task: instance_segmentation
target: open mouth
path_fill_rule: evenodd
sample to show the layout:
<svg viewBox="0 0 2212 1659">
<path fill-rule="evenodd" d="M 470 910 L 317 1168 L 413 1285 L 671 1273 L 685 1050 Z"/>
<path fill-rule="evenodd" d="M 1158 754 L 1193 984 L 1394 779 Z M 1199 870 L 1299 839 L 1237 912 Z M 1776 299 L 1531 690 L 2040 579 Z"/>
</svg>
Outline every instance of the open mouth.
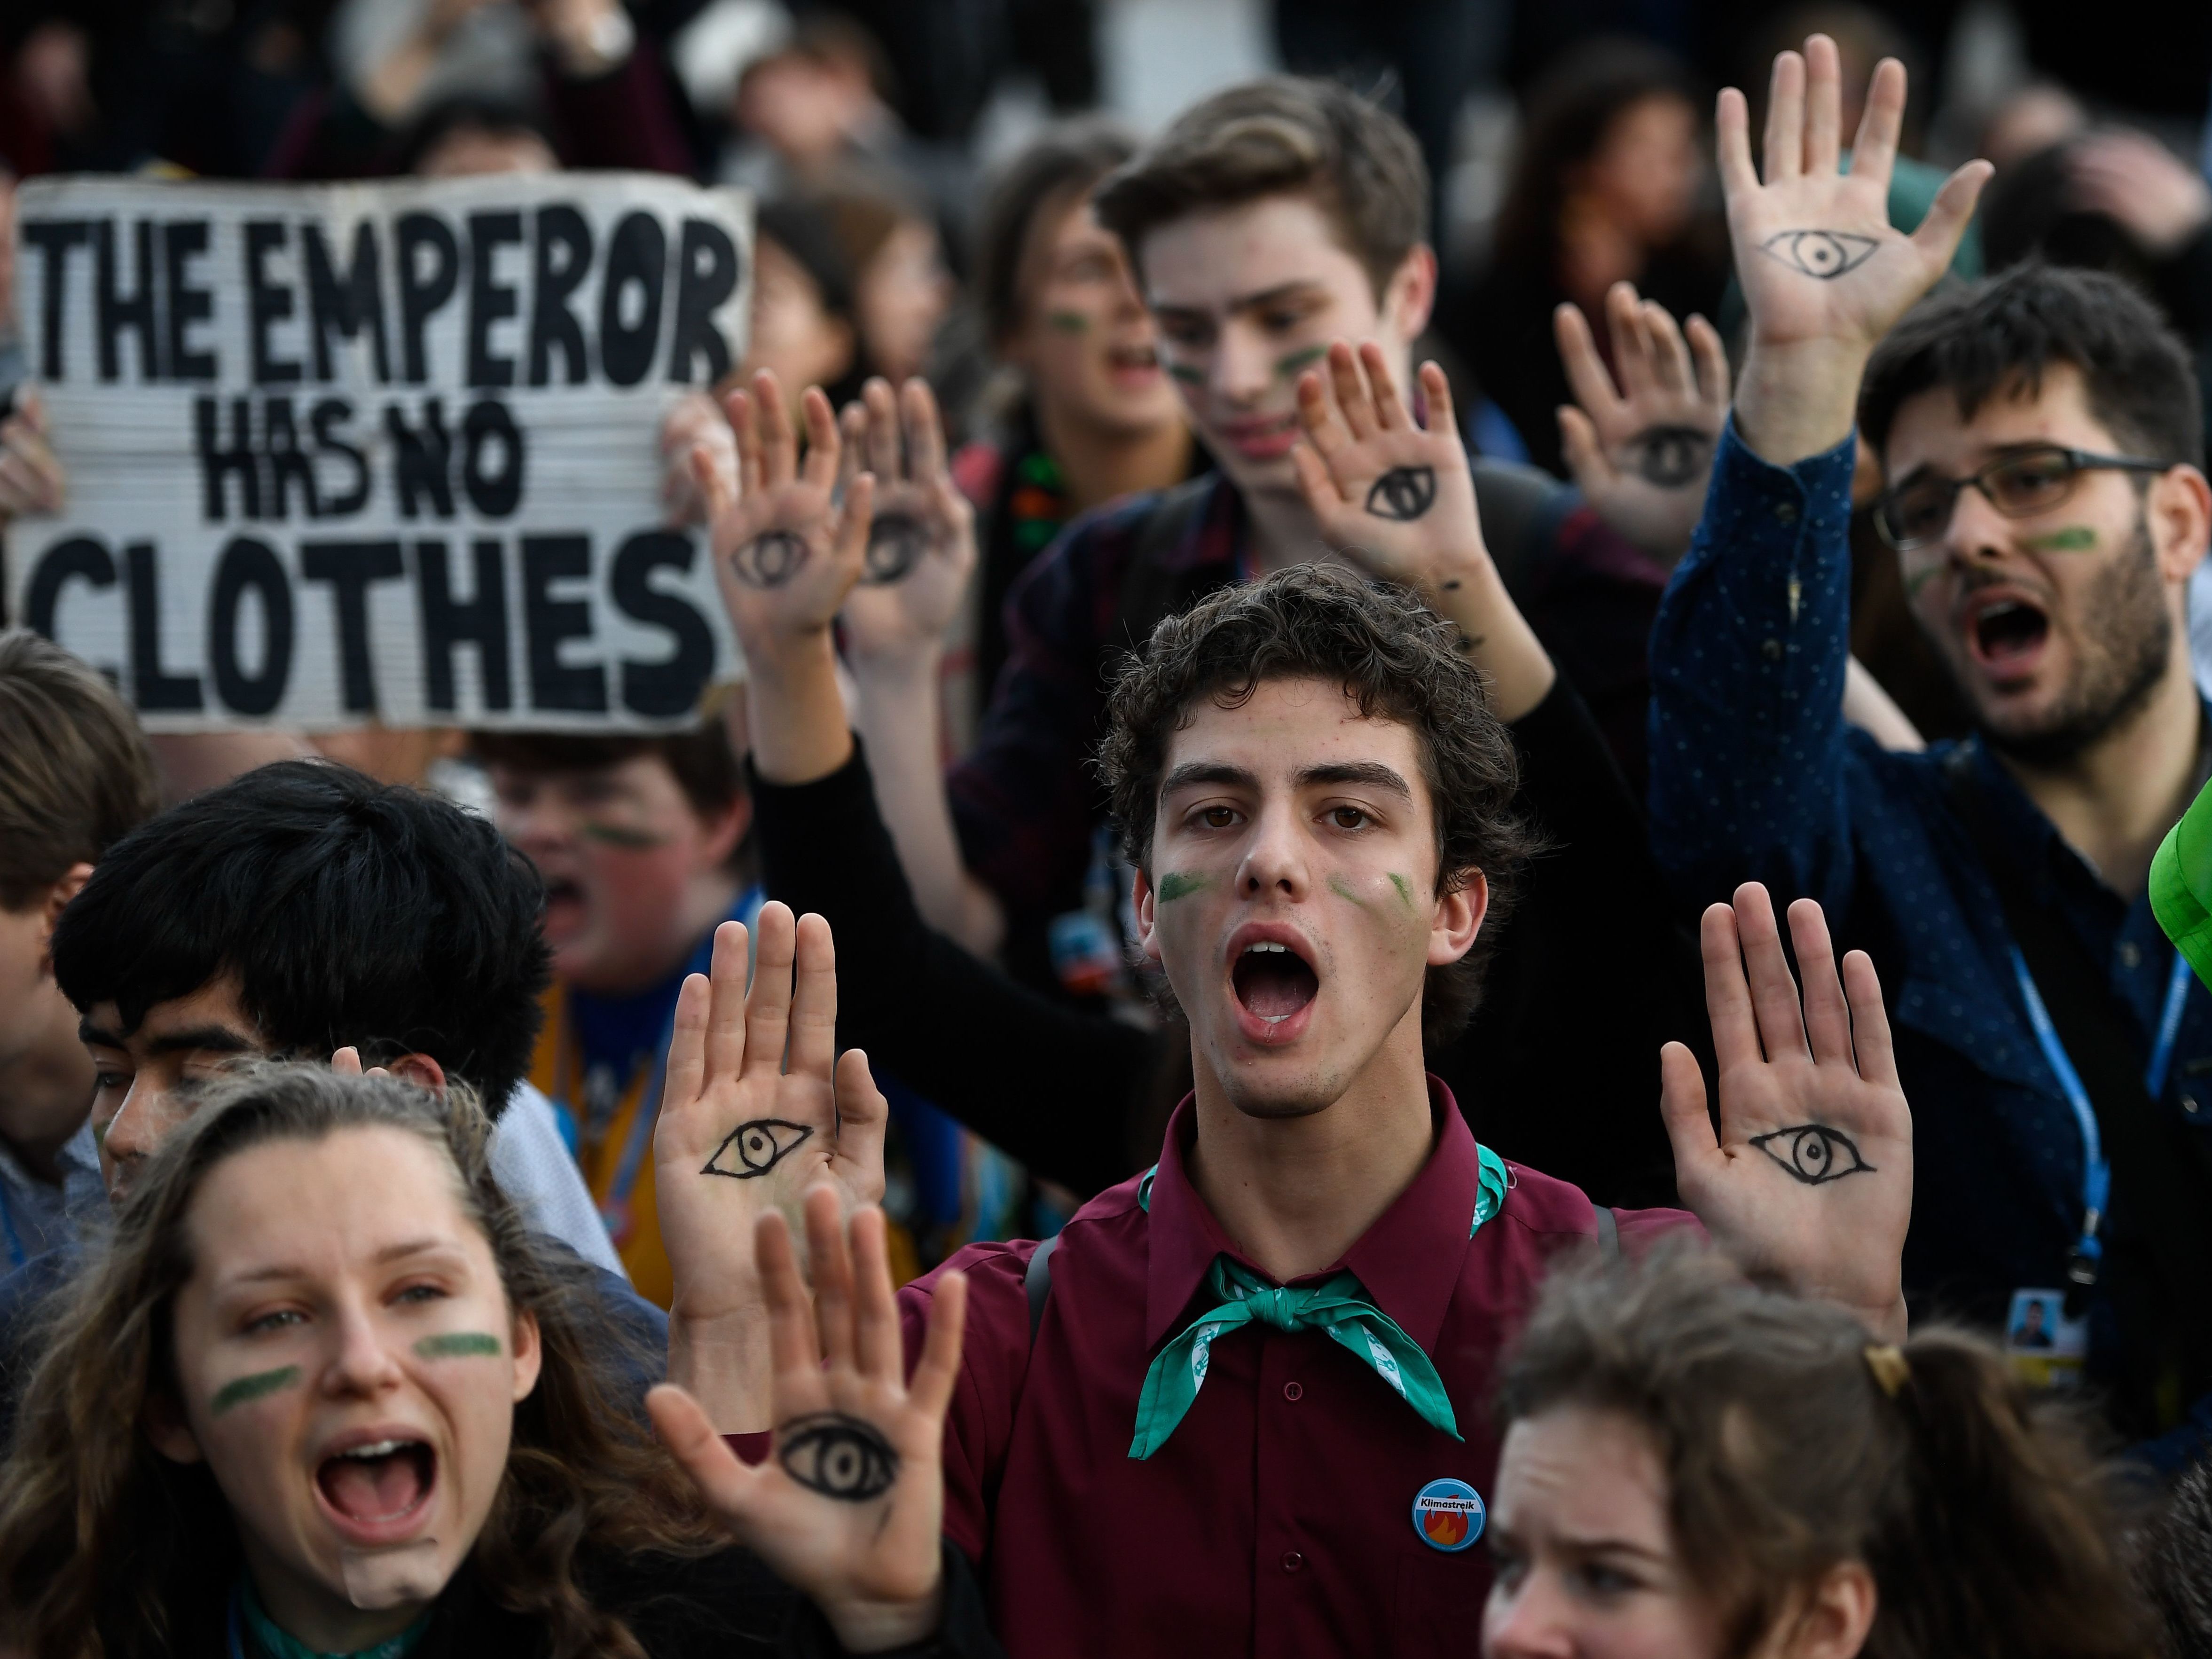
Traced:
<svg viewBox="0 0 2212 1659">
<path fill-rule="evenodd" d="M 1279 1027 L 1310 1006 L 1319 993 L 1318 976 L 1312 966 L 1297 952 L 1279 940 L 1259 940 L 1247 945 L 1238 955 L 1231 969 L 1231 984 L 1238 1002 L 1255 1019 L 1269 1027 Z"/>
<path fill-rule="evenodd" d="M 325 1458 L 316 1470 L 316 1484 L 328 1508 L 351 1529 L 365 1533 L 387 1532 L 402 1526 L 424 1509 L 436 1482 L 436 1456 L 432 1448 L 422 1441 L 392 1437 L 352 1446 Z"/>
<path fill-rule="evenodd" d="M 1984 669 L 1997 674 L 2026 667 L 2043 646 L 2050 633 L 2048 615 L 2030 601 L 2008 597 L 1991 599 L 1978 606 L 1971 617 L 1967 630 L 1974 656 Z"/>
<path fill-rule="evenodd" d="M 1152 344 L 1140 343 L 1135 344 L 1116 345 L 1109 348 L 1107 356 L 1109 368 L 1117 374 L 1149 374 L 1157 373 L 1159 367 L 1158 353 Z"/>
<path fill-rule="evenodd" d="M 1287 453 L 1298 440 L 1297 417 L 1294 412 L 1273 418 L 1243 422 L 1223 428 L 1223 434 L 1230 444 L 1245 457 L 1256 459 L 1275 459 Z"/>
<path fill-rule="evenodd" d="M 574 880 L 564 878 L 548 878 L 544 884 L 546 917 L 548 923 L 556 926 L 580 921 L 585 908 L 585 896 L 580 884 Z"/>
</svg>

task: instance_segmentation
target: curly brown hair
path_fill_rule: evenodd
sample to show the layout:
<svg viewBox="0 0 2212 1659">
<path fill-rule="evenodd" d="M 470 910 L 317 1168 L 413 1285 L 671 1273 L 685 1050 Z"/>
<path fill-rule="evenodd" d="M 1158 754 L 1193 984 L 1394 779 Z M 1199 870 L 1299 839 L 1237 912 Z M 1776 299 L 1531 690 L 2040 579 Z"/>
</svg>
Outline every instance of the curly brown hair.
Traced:
<svg viewBox="0 0 2212 1659">
<path fill-rule="evenodd" d="M 465 1088 L 440 1097 L 392 1079 L 339 1076 L 318 1065 L 269 1063 L 229 1079 L 155 1155 L 100 1253 L 49 1314 L 41 1359 L 29 1379 L 0 1492 L 0 1639 L 40 1659 L 145 1659 L 173 1650 L 183 1613 L 229 1593 L 243 1559 L 231 1511 L 205 1464 L 176 1465 L 155 1451 L 142 1425 L 150 1399 L 175 1396 L 171 1309 L 193 1269 L 185 1226 L 194 1198 L 214 1168 L 254 1146 L 285 1139 L 316 1142 L 345 1128 L 389 1127 L 416 1136 L 449 1160 L 465 1211 L 489 1241 L 512 1308 L 535 1314 L 544 1355 L 536 1389 L 517 1408 L 506 1474 L 470 1559 L 483 1589 L 498 1605 L 541 1624 L 556 1659 L 592 1655 L 644 1656 L 623 1620 L 592 1604 L 578 1577 L 595 1559 L 647 1552 L 693 1559 L 726 1547 L 683 1475 L 624 1401 L 616 1335 L 593 1310 L 582 1264 L 562 1265 L 547 1255 L 490 1174 L 487 1120 Z"/>
<path fill-rule="evenodd" d="M 1879 1605 L 1861 1659 L 2146 1659 L 2151 1639 L 2122 1560 L 2114 1481 L 2092 1456 L 2078 1417 L 2060 1402 L 2033 1398 L 1989 1342 L 1960 1329 L 1922 1328 L 1891 1356 L 1870 1349 L 1867 1330 L 1843 1310 L 1754 1286 L 1711 1249 L 1668 1246 L 1641 1262 L 1586 1262 L 1553 1274 L 1502 1375 L 1500 1427 L 1566 1406 L 1620 1414 L 1644 1435 L 1664 1473 L 1670 1530 L 1690 1582 L 1719 1616 L 1725 1659 L 1759 1652 L 1796 1595 L 1842 1562 L 1863 1561 L 1875 1578 Z"/>
<path fill-rule="evenodd" d="M 1433 1046 L 1455 1036 L 1477 1006 L 1490 949 L 1515 899 L 1522 867 L 1538 846 L 1534 832 L 1515 809 L 1519 764 L 1510 735 L 1491 708 L 1484 677 L 1463 655 L 1459 633 L 1403 586 L 1369 581 L 1339 567 L 1306 563 L 1209 596 L 1184 614 L 1161 621 L 1143 650 L 1124 658 L 1108 699 L 1109 729 L 1098 758 L 1127 858 L 1148 873 L 1157 799 L 1170 743 L 1201 697 L 1235 708 L 1265 682 L 1313 678 L 1339 684 L 1366 718 L 1398 721 L 1413 729 L 1431 799 L 1438 851 L 1437 891 L 1453 890 L 1479 872 L 1490 885 L 1489 912 L 1474 945 L 1458 963 L 1429 969 L 1424 994 L 1423 1036 Z"/>
</svg>

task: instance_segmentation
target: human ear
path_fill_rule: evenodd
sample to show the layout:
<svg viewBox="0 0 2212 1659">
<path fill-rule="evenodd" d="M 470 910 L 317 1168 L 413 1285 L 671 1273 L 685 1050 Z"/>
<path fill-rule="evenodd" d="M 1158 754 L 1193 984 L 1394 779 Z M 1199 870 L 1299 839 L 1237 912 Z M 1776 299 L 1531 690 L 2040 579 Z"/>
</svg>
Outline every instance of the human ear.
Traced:
<svg viewBox="0 0 2212 1659">
<path fill-rule="evenodd" d="M 427 1054 L 411 1051 L 392 1060 L 383 1068 L 391 1075 L 410 1083 L 432 1093 L 442 1095 L 447 1086 L 447 1078 L 440 1062 Z M 488 1110 L 494 1103 L 486 1103 Z"/>
<path fill-rule="evenodd" d="M 1392 276 L 1383 292 L 1383 309 L 1395 331 L 1408 346 L 1426 328 L 1432 311 L 1437 287 L 1437 261 L 1432 248 L 1420 242 L 1410 250 Z"/>
<path fill-rule="evenodd" d="M 1431 930 L 1427 961 L 1431 966 L 1447 966 L 1464 957 L 1476 940 L 1489 906 L 1489 890 L 1486 875 L 1479 870 L 1469 870 L 1454 889 L 1438 894 Z"/>
<path fill-rule="evenodd" d="M 1139 935 L 1140 947 L 1148 959 L 1157 963 L 1163 959 L 1154 924 L 1155 895 L 1146 872 L 1140 866 L 1135 871 L 1133 880 L 1133 906 Z"/>
<path fill-rule="evenodd" d="M 153 1388 L 147 1392 L 142 1412 L 142 1424 L 149 1442 L 161 1455 L 175 1463 L 191 1464 L 204 1462 L 204 1454 L 174 1400 L 166 1390 Z"/>
<path fill-rule="evenodd" d="M 2153 481 L 2145 501 L 2146 516 L 2161 574 L 2169 585 L 2186 580 L 2203 557 L 2212 534 L 2212 486 L 2200 470 L 2189 465 L 2172 468 Z"/>
<path fill-rule="evenodd" d="M 514 1377 L 513 1397 L 518 1403 L 532 1394 L 542 1370 L 543 1352 L 541 1330 L 533 1311 L 524 1310 L 515 1313 L 512 1322 L 511 1342 Z"/>
<path fill-rule="evenodd" d="M 741 795 L 714 816 L 702 818 L 703 835 L 696 863 L 703 869 L 720 868 L 731 858 L 750 829 L 753 814 L 750 796 Z"/>
<path fill-rule="evenodd" d="M 1836 1564 L 1802 1596 L 1784 1620 L 1777 1639 L 1766 1651 L 1774 1659 L 1853 1659 L 1863 1649 L 1878 1607 L 1878 1591 L 1871 1571 L 1863 1561 L 1851 1560 Z"/>
<path fill-rule="evenodd" d="M 42 908 L 40 945 L 42 966 L 46 965 L 46 954 L 61 912 L 82 888 L 93 872 L 93 865 L 81 861 L 73 865 L 48 889 Z"/>
</svg>

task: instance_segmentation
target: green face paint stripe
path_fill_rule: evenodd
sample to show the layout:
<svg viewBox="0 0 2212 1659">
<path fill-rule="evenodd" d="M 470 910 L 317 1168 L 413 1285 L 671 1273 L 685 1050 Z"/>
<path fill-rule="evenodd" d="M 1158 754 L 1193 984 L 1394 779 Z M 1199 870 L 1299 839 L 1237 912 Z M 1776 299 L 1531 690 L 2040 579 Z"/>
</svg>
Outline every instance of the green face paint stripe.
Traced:
<svg viewBox="0 0 2212 1659">
<path fill-rule="evenodd" d="M 1162 902 L 1173 902 L 1210 885 L 1210 878 L 1201 874 L 1190 874 L 1171 872 L 1162 874 L 1158 890 L 1159 898 Z"/>
<path fill-rule="evenodd" d="M 214 1395 L 211 1403 L 211 1413 L 220 1414 L 236 1406 L 255 1401 L 280 1389 L 295 1385 L 302 1380 L 301 1367 L 292 1365 L 240 1377 L 223 1385 Z"/>
<path fill-rule="evenodd" d="M 588 822 L 580 825 L 579 832 L 585 839 L 609 846 L 629 850 L 641 850 L 653 848 L 666 844 L 667 837 L 644 831 L 599 823 Z"/>
<path fill-rule="evenodd" d="M 1294 378 L 1305 369 L 1323 359 L 1327 354 L 1326 347 L 1312 347 L 1289 354 L 1277 361 L 1276 371 L 1285 378 Z"/>
<path fill-rule="evenodd" d="M 1062 311 L 1047 313 L 1045 319 L 1048 326 L 1060 332 L 1070 334 L 1080 334 L 1087 331 L 1091 325 L 1091 319 L 1083 313 Z"/>
<path fill-rule="evenodd" d="M 1396 890 L 1401 901 L 1410 912 L 1416 908 L 1412 884 L 1406 877 L 1397 872 L 1389 872 L 1389 878 Z"/>
<path fill-rule="evenodd" d="M 1195 386 L 1204 385 L 1205 377 L 1203 372 L 1194 367 L 1176 363 L 1169 363 L 1168 371 L 1170 377 L 1182 383 Z"/>
<path fill-rule="evenodd" d="M 1368 904 L 1343 877 L 1333 874 L 1328 878 L 1328 885 L 1332 891 L 1340 896 L 1364 908 Z"/>
<path fill-rule="evenodd" d="M 2065 527 L 2045 536 L 2026 538 L 2023 544 L 2033 550 L 2060 552 L 2092 550 L 2096 545 L 2098 538 L 2094 531 L 2082 525 Z"/>
<path fill-rule="evenodd" d="M 469 1357 L 499 1357 L 505 1352 L 500 1340 L 491 1334 L 480 1333 L 452 1333 L 425 1337 L 414 1344 L 414 1352 L 424 1358 Z"/>
</svg>

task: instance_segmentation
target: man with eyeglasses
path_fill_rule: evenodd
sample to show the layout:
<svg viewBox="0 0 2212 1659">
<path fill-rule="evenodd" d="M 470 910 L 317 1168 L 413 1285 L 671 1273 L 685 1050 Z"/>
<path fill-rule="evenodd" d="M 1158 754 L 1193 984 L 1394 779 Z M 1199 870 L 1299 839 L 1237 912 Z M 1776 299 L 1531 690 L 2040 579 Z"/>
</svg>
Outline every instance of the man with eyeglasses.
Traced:
<svg viewBox="0 0 2212 1659">
<path fill-rule="evenodd" d="M 1751 310 L 1750 346 L 1695 545 L 1674 574 L 1655 629 L 1651 804 L 1655 848 L 1686 899 L 1705 900 L 1748 879 L 1820 901 L 1847 942 L 1885 963 L 1902 1079 L 1917 1108 L 1917 1194 L 1905 1270 L 1915 1310 L 1963 1316 L 1995 1331 L 2027 1297 L 2063 1307 L 2040 1374 L 2087 1372 L 2115 1424 L 2155 1458 L 2182 1457 L 2212 1429 L 2212 1003 L 2160 935 L 2146 895 L 2151 854 L 2207 775 L 2206 716 L 2191 673 L 2185 595 L 2212 532 L 2198 392 L 2185 350 L 2134 290 L 2100 274 L 2026 268 L 1929 297 L 1988 172 L 1980 161 L 1959 169 L 1914 235 L 1892 230 L 1883 208 L 1905 93 L 1899 64 L 1877 69 L 1847 175 L 1839 171 L 1838 75 L 1834 45 L 1819 37 L 1777 61 L 1760 182 L 1737 94 L 1723 94 L 1718 140 L 1736 264 Z M 1884 753 L 1840 716 L 1849 622 L 1850 480 L 1862 434 L 1885 475 L 1875 524 L 1897 555 L 1911 608 L 1976 714 L 1976 735 L 1918 753 Z"/>
</svg>

